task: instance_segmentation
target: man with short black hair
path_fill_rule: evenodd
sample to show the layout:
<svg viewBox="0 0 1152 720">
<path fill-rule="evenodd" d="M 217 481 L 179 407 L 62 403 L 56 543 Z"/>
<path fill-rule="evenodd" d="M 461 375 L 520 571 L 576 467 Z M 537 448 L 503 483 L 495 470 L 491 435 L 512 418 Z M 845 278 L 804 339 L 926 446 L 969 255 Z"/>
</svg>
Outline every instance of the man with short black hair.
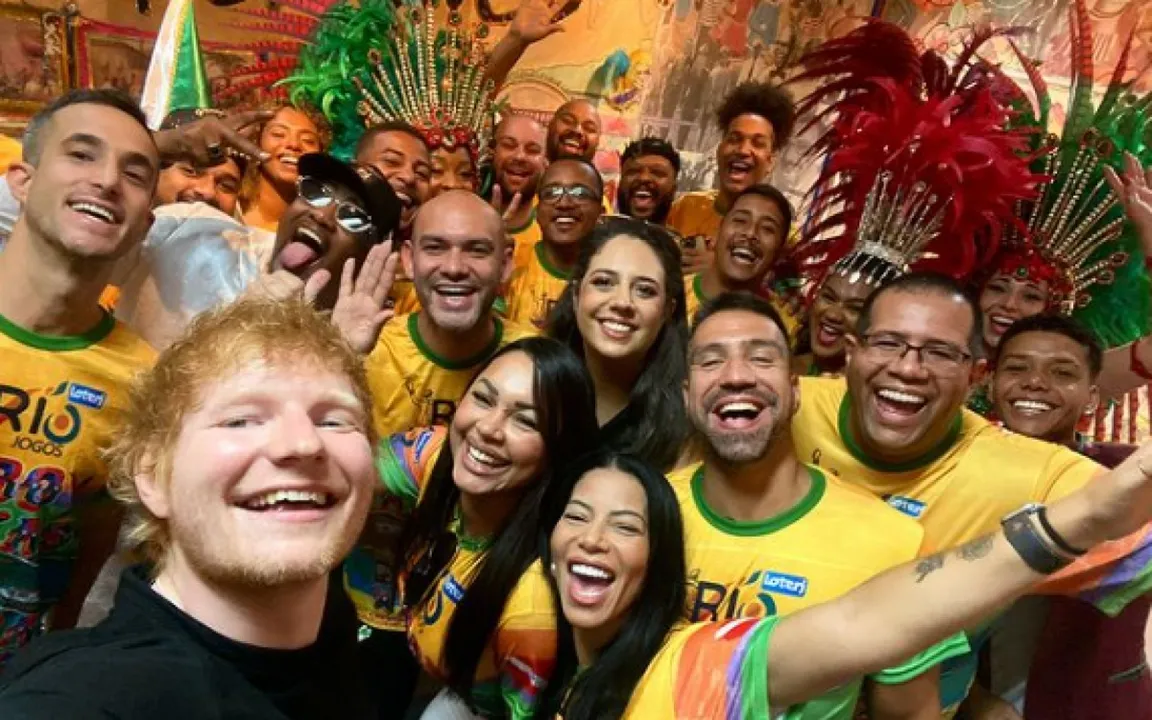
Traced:
<svg viewBox="0 0 1152 720">
<path fill-rule="evenodd" d="M 416 129 L 403 121 L 389 121 L 368 128 L 357 143 L 355 158 L 357 163 L 373 166 L 389 181 L 402 206 L 400 228 L 405 237 L 421 205 L 428 199 L 431 176 L 430 151 L 424 139 Z"/>
<path fill-rule="evenodd" d="M 44 630 L 73 627 L 86 594 L 115 543 L 121 514 L 103 489 L 109 473 L 102 454 L 124 414 L 128 380 L 152 363 L 155 354 L 147 344 L 98 305 L 118 259 L 141 242 L 152 221 L 151 206 L 160 166 L 160 155 L 140 109 L 123 93 L 102 89 L 69 92 L 40 111 L 30 122 L 24 141 L 24 159 L 8 167 L 7 182 L 22 210 L 0 259 L 0 478 L 5 489 L 0 503 L 0 668 L 19 647 Z"/>
<path fill-rule="evenodd" d="M 673 205 L 666 224 L 684 238 L 684 263 L 686 272 L 698 272 L 711 262 L 711 248 L 723 218 L 741 192 L 753 185 L 767 181 L 775 162 L 775 153 L 789 141 L 795 121 L 795 110 L 790 95 L 778 86 L 763 82 L 746 82 L 739 85 L 726 97 L 717 111 L 717 122 L 723 136 L 716 150 L 718 189 L 684 194 Z"/>
<path fill-rule="evenodd" d="M 592 232 L 602 213 L 603 181 L 595 166 L 588 160 L 569 157 L 551 163 L 542 177 L 539 195 L 540 201 L 537 218 L 542 239 L 533 245 L 516 245 L 513 261 L 513 273 L 506 292 L 507 317 L 517 323 L 542 329 L 552 308 L 566 286 L 580 250 L 581 241 Z"/>
<path fill-rule="evenodd" d="M 687 620 L 691 622 L 789 614 L 843 595 L 882 571 L 933 551 L 923 543 L 923 529 L 881 501 L 850 489 L 797 458 L 792 442 L 793 418 L 802 401 L 791 367 L 789 341 L 779 314 L 768 302 L 749 293 L 723 293 L 704 303 L 695 318 L 689 343 L 689 373 L 684 390 L 689 419 L 704 442 L 704 461 L 671 473 L 669 478 L 679 498 L 684 523 L 689 584 Z M 939 663 L 967 652 L 968 646 L 961 634 L 895 668 L 872 675 L 866 693 L 869 715 L 876 720 L 939 716 Z M 865 683 L 858 679 L 822 696 L 817 703 L 828 711 L 820 717 L 850 719 Z"/>
<path fill-rule="evenodd" d="M 873 293 L 862 308 L 854 337 L 848 337 L 846 374 L 844 379 L 800 378 L 805 400 L 792 429 L 799 457 L 880 498 L 921 523 L 927 541 L 935 547 L 952 546 L 978 538 L 998 527 L 1002 519 L 1026 505 L 1057 500 L 1080 488 L 1104 471 L 1099 465 L 1064 448 L 1006 432 L 963 408 L 975 373 L 980 371 L 982 343 L 979 308 L 961 286 L 949 277 L 923 272 L 906 274 Z M 1127 604 L 1127 593 L 1147 582 L 1152 570 L 1142 549 L 1152 546 L 1152 533 L 1146 529 L 1128 538 L 1095 549 L 1077 561 L 1070 577 L 1058 576 L 1049 592 L 1086 593 L 1095 605 L 1115 611 Z M 946 710 L 960 704 L 975 672 L 974 655 L 945 668 L 942 705 Z M 986 640 L 986 624 L 969 632 L 977 650 Z M 1108 572 L 1108 568 L 1123 560 L 1126 564 L 1124 573 Z"/>
<path fill-rule="evenodd" d="M 714 262 L 704 270 L 685 278 L 686 299 L 689 322 L 693 322 L 693 315 L 706 300 L 726 292 L 746 292 L 769 297 L 784 319 L 790 340 L 794 339 L 798 321 L 778 303 L 765 285 L 786 243 L 793 216 L 792 206 L 785 196 L 772 185 L 763 183 L 749 187 L 739 195 L 724 218 L 717 236 Z"/>
<path fill-rule="evenodd" d="M 676 194 L 678 176 L 681 166 L 680 153 L 667 141 L 653 137 L 645 137 L 628 144 L 621 156 L 621 171 L 617 197 L 617 206 L 620 213 L 661 225 L 665 223 Z"/>
</svg>

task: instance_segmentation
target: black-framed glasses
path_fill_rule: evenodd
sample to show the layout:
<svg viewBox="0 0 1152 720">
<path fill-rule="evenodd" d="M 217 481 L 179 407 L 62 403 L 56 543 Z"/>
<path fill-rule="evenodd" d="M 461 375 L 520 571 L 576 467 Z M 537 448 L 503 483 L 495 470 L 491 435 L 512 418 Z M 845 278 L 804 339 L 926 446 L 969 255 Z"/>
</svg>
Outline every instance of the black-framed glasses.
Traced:
<svg viewBox="0 0 1152 720">
<path fill-rule="evenodd" d="M 433 583 L 452 560 L 458 548 L 458 540 L 456 534 L 450 531 L 445 531 L 436 537 L 432 544 L 416 561 L 409 569 L 406 576 L 403 595 L 405 607 L 415 607 L 423 603 L 428 592 Z"/>
<path fill-rule="evenodd" d="M 600 202 L 600 197 L 595 190 L 583 185 L 575 185 L 567 186 L 555 184 L 549 184 L 540 189 L 539 196 L 542 201 L 554 204 L 559 202 L 562 197 L 567 196 L 575 202 L 596 203 Z"/>
<path fill-rule="evenodd" d="M 347 232 L 358 235 L 369 233 L 374 227 L 369 213 L 357 204 L 347 200 L 338 200 L 332 188 L 318 179 L 302 175 L 297 182 L 298 195 L 313 208 L 324 208 L 336 203 L 336 222 Z"/>
<path fill-rule="evenodd" d="M 952 344 L 944 342 L 929 342 L 921 344 L 910 343 L 902 336 L 884 333 L 864 335 L 862 343 L 875 359 L 887 362 L 891 362 L 901 359 L 910 351 L 916 352 L 922 365 L 927 369 L 939 372 L 953 372 L 972 359 L 972 354 Z"/>
</svg>

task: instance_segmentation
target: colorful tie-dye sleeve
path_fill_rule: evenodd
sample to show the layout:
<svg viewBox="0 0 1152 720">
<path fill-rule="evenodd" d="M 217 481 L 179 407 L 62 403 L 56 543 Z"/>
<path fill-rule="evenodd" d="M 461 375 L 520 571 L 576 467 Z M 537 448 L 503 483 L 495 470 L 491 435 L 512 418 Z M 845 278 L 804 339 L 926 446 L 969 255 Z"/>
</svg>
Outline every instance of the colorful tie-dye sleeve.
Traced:
<svg viewBox="0 0 1152 720">
<path fill-rule="evenodd" d="M 555 609 L 550 589 L 538 561 L 529 570 L 518 584 L 510 598 L 495 635 L 494 650 L 500 692 L 507 715 L 512 720 L 526 720 L 532 717 L 538 697 L 553 673 L 557 651 Z"/>
<path fill-rule="evenodd" d="M 403 433 L 396 433 L 386 438 L 381 444 L 377 467 L 384 489 L 414 506 L 447 438 L 447 428 L 440 426 L 413 429 Z"/>
</svg>

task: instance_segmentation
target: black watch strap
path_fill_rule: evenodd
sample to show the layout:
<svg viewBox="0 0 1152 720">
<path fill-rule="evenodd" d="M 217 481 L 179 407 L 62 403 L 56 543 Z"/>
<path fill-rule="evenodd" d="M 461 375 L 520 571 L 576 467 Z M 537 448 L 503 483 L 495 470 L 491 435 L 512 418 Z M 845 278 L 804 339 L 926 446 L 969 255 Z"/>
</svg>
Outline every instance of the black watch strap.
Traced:
<svg viewBox="0 0 1152 720">
<path fill-rule="evenodd" d="M 1002 524 L 1006 539 L 1030 568 L 1039 573 L 1047 575 L 1052 574 L 1070 564 L 1070 560 L 1054 553 L 1039 535 L 1030 513 L 1017 513 L 1005 519 Z"/>
</svg>

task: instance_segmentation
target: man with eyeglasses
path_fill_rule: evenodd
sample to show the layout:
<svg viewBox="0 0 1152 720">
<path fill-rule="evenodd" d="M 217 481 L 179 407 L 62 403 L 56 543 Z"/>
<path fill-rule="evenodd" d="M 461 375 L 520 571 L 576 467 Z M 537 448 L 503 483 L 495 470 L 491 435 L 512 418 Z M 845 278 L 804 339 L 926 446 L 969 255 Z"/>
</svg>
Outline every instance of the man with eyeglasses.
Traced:
<svg viewBox="0 0 1152 720">
<path fill-rule="evenodd" d="M 517 245 L 513 262 L 514 270 L 506 292 L 508 318 L 519 323 L 542 328 L 552 307 L 561 295 L 578 257 L 581 241 L 591 233 L 602 213 L 603 181 L 598 171 L 589 161 L 578 158 L 563 158 L 552 163 L 544 173 L 540 185 L 537 219 L 542 239 L 533 245 Z"/>
<path fill-rule="evenodd" d="M 793 437 L 799 457 L 887 501 L 892 506 L 921 523 L 927 544 L 949 548 L 996 530 L 1002 519 L 1028 504 L 1050 502 L 1074 492 L 1104 469 L 1067 448 L 1008 433 L 963 408 L 972 378 L 980 370 L 982 341 L 979 309 L 952 278 L 929 273 L 909 273 L 872 294 L 862 308 L 854 337 L 848 337 L 845 379 L 801 378 L 804 401 L 793 425 Z M 1150 581 L 1148 562 L 1134 561 L 1121 572 L 1107 573 L 1107 566 L 1148 545 L 1147 533 L 1098 548 L 1086 556 L 1074 548 L 1061 548 L 1070 558 L 1079 556 L 1069 572 L 1058 574 L 1043 592 L 1075 593 L 1090 588 L 1092 602 L 1107 612 L 1117 612 Z M 975 654 L 946 665 L 942 685 L 942 707 L 950 711 L 962 701 L 975 672 Z M 985 627 L 969 629 L 972 646 L 977 649 L 986 639 Z"/>
</svg>

